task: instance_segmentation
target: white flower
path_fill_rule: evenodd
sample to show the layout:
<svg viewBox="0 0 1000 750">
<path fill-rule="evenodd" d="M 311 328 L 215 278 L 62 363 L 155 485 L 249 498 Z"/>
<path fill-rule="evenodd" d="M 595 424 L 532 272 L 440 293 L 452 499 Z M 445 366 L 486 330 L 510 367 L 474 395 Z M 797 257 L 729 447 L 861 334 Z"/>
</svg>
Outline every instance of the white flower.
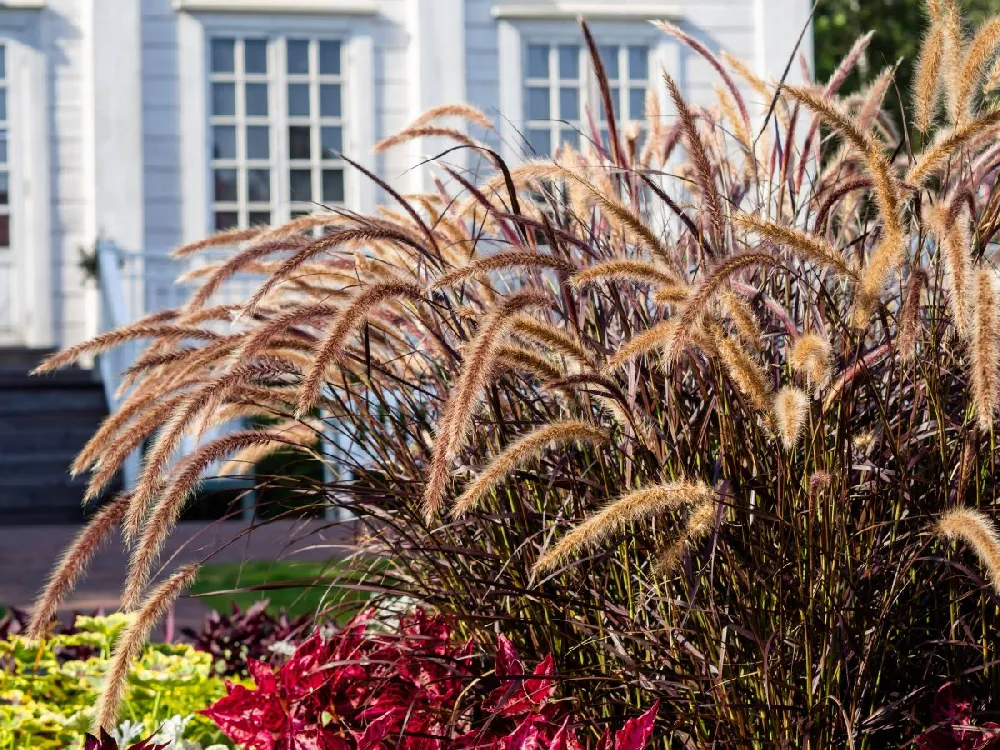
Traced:
<svg viewBox="0 0 1000 750">
<path fill-rule="evenodd" d="M 161 724 L 157 733 L 151 739 L 150 745 L 165 745 L 164 750 L 199 750 L 201 749 L 181 741 L 182 736 L 188 724 L 194 718 L 190 715 L 183 717 L 179 715 L 174 715 Z"/>
<path fill-rule="evenodd" d="M 129 720 L 125 720 L 115 729 L 109 733 L 120 747 L 125 747 L 140 737 L 144 732 L 144 726 L 140 723 L 135 723 Z"/>
</svg>

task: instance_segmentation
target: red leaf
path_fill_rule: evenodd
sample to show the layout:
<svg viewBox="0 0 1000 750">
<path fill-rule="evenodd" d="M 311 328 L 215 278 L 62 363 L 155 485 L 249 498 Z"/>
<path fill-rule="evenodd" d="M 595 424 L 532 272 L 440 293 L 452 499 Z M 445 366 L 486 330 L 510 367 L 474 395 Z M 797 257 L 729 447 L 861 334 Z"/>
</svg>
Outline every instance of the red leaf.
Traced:
<svg viewBox="0 0 1000 750">
<path fill-rule="evenodd" d="M 498 637 L 498 648 L 495 663 L 495 669 L 497 677 L 519 676 L 524 674 L 524 668 L 517 651 L 512 642 L 503 635 L 501 633 Z"/>
<path fill-rule="evenodd" d="M 659 706 L 659 701 L 656 701 L 649 710 L 639 717 L 626 721 L 622 729 L 615 733 L 615 750 L 640 750 L 645 747 L 651 735 L 655 725 L 656 716 Z"/>
</svg>

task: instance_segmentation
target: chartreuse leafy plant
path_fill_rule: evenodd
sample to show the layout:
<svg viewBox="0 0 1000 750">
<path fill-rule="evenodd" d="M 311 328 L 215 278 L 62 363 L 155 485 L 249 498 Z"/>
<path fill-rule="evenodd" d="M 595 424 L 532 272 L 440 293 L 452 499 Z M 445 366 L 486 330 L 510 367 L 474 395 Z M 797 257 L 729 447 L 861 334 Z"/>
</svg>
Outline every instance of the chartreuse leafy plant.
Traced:
<svg viewBox="0 0 1000 750">
<path fill-rule="evenodd" d="M 152 340 L 129 374 L 130 392 L 75 462 L 97 494 L 135 447 L 150 443 L 139 484 L 85 530 L 58 567 L 37 611 L 43 620 L 73 583 L 91 549 L 120 522 L 133 551 L 124 598 L 151 618 L 174 587 L 149 589 L 161 546 L 206 468 L 223 458 L 244 467 L 271 450 L 299 450 L 329 463 L 331 481 L 286 477 L 304 499 L 345 506 L 364 525 L 363 552 L 390 560 L 379 592 L 457 616 L 458 627 L 484 645 L 503 631 L 533 664 L 552 654 L 556 678 L 578 702 L 577 721 L 595 727 L 638 713 L 658 699 L 662 742 L 687 747 L 879 748 L 904 745 L 934 724 L 933 695 L 953 682 L 972 697 L 967 720 L 982 727 L 1000 692 L 995 418 L 1000 398 L 1000 304 L 995 265 L 1000 213 L 1000 112 L 983 104 L 1000 79 L 1000 20 L 969 28 L 956 0 L 928 0 L 928 25 L 912 82 L 883 69 L 864 92 L 842 98 L 838 89 L 865 54 L 864 36 L 825 81 L 777 85 L 666 22 L 659 26 L 719 74 L 716 105 L 695 108 L 667 72 L 647 98 L 644 122 L 620 123 L 593 35 L 584 27 L 607 119 L 595 111 L 574 146 L 509 165 L 473 138 L 438 121 L 445 116 L 489 128 L 488 118 L 464 105 L 436 109 L 379 148 L 429 135 L 452 137 L 480 175 L 433 163 L 435 191 L 405 196 L 382 184 L 389 203 L 370 217 L 331 210 L 277 227 L 228 231 L 176 251 L 189 258 L 206 248 L 231 248 L 230 258 L 187 275 L 196 289 L 187 305 L 57 354 L 40 369 L 47 371 L 129 340 Z M 914 106 L 908 119 L 928 135 L 919 151 L 896 127 L 885 102 L 912 83 Z M 239 417 L 268 418 L 268 427 L 229 433 L 179 457 L 184 438 Z M 219 301 L 215 293 L 238 271 L 267 277 L 256 293 L 240 304 Z"/>
<path fill-rule="evenodd" d="M 0 746 L 5 750 L 79 750 L 93 721 L 96 703 L 104 684 L 114 643 L 134 616 L 117 614 L 106 617 L 77 616 L 73 635 L 54 635 L 40 643 L 15 634 L 0 642 Z M 205 747 L 222 742 L 232 746 L 207 718 L 195 714 L 225 693 L 224 681 L 213 674 L 211 657 L 186 645 L 147 644 L 133 668 L 121 714 L 122 724 L 108 729 L 121 738 L 123 728 L 135 740 L 163 733 L 165 725 L 185 721 L 183 740 Z M 61 655 L 85 648 L 93 655 L 85 659 L 64 659 Z"/>
</svg>

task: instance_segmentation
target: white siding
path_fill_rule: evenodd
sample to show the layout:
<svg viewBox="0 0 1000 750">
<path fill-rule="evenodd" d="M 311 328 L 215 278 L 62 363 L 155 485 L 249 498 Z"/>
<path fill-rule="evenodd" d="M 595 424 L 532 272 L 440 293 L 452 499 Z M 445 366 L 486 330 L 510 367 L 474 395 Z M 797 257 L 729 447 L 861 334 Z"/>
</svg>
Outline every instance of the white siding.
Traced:
<svg viewBox="0 0 1000 750">
<path fill-rule="evenodd" d="M 49 66 L 48 92 L 50 120 L 50 164 L 51 216 L 54 310 L 57 344 L 66 345 L 78 341 L 87 334 L 87 308 L 83 273 L 80 269 L 80 249 L 94 243 L 94 228 L 88 225 L 88 168 L 85 144 L 87 133 L 86 124 L 89 113 L 85 104 L 87 57 L 85 6 L 80 0 L 50 0 L 44 13 L 45 35 L 47 41 Z"/>
<path fill-rule="evenodd" d="M 92 164 L 94 130 L 93 93 L 88 87 L 89 57 L 93 52 L 88 30 L 89 0 L 49 0 L 44 12 L 48 65 L 48 110 L 50 134 L 51 218 L 54 306 L 58 343 L 66 345 L 86 335 L 89 311 L 79 260 L 79 248 L 90 245 L 96 238 L 91 187 L 100 164 Z M 145 250 L 163 252 L 181 243 L 184 231 L 184 184 L 180 111 L 182 97 L 203 96 L 203 91 L 181 91 L 180 15 L 169 0 L 141 0 L 141 35 L 143 237 Z M 772 68 L 786 46 L 793 45 L 800 29 L 794 25 L 809 12 L 807 0 L 670 0 L 685 29 L 715 51 L 724 49 L 750 62 L 758 70 L 763 63 Z M 372 33 L 374 122 L 369 124 L 372 143 L 403 128 L 418 114 L 413 91 L 423 83 L 414 70 L 413 39 L 413 0 L 378 0 L 378 14 L 368 23 Z M 498 22 L 490 13 L 497 0 L 464 0 L 464 21 L 457 27 L 464 30 L 465 98 L 499 122 L 501 61 L 498 55 Z M 718 78 L 708 64 L 696 55 L 686 51 L 676 57 L 679 70 L 671 70 L 695 103 L 707 103 Z M 405 193 L 415 184 L 407 172 L 414 162 L 414 152 L 396 148 L 374 159 L 375 171 Z M 489 145 L 499 149 L 499 140 L 495 132 L 485 137 Z M 486 135 L 477 128 L 469 134 L 481 138 Z M 429 100 L 424 90 L 416 101 Z M 782 71 L 769 70 L 776 78 Z"/>
</svg>

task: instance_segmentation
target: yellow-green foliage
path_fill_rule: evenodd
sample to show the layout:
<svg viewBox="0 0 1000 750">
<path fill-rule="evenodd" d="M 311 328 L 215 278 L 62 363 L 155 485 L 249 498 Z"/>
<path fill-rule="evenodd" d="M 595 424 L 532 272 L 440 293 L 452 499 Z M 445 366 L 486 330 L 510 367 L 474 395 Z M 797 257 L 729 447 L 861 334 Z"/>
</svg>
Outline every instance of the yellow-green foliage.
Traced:
<svg viewBox="0 0 1000 750">
<path fill-rule="evenodd" d="M 18 634 L 0 642 L 0 749 L 43 750 L 82 747 L 82 735 L 89 730 L 114 641 L 130 620 L 130 615 L 117 614 L 106 617 L 77 617 L 78 634 L 54 636 L 43 643 L 32 642 Z M 183 644 L 149 644 L 132 671 L 123 720 L 144 725 L 143 737 L 155 733 L 164 721 L 176 715 L 188 716 L 209 705 L 224 694 L 224 682 L 213 673 L 210 655 Z M 204 746 L 222 741 L 223 737 L 209 720 L 196 714 L 184 733 L 184 739 Z M 85 660 L 68 660 L 56 657 L 82 645 L 95 649 L 94 656 Z"/>
</svg>

